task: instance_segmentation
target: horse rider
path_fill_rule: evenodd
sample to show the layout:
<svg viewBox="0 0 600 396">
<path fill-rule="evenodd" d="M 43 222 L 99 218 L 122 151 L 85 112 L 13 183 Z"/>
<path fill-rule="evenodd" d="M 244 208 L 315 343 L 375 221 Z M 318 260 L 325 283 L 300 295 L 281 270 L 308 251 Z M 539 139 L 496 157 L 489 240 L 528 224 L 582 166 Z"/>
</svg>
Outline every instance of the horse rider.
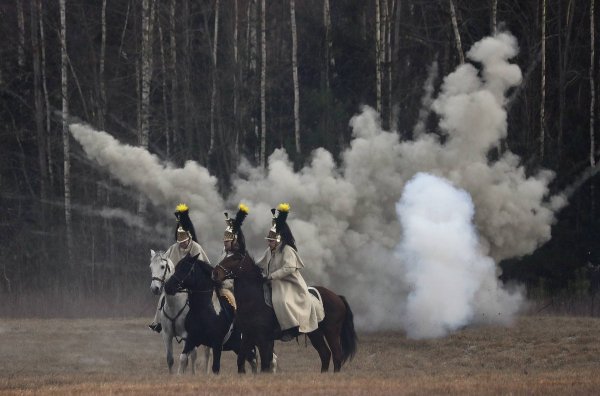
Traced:
<svg viewBox="0 0 600 396">
<path fill-rule="evenodd" d="M 311 302 L 307 285 L 299 271 L 305 266 L 298 253 L 293 235 L 286 221 L 290 210 L 289 204 L 283 203 L 273 210 L 272 226 L 266 238 L 268 245 L 264 255 L 256 264 L 262 269 L 265 281 L 270 284 L 272 291 L 272 303 L 281 331 L 281 341 L 290 341 L 301 333 L 308 333 L 316 330 L 318 326 L 316 310 Z"/>
<path fill-rule="evenodd" d="M 175 231 L 175 238 L 176 242 L 167 249 L 166 255 L 175 265 L 188 254 L 192 256 L 198 255 L 198 259 L 206 262 L 210 264 L 208 257 L 203 249 L 197 240 L 194 226 L 189 216 L 189 209 L 186 204 L 182 203 L 176 206 L 175 216 L 177 220 Z M 156 312 L 152 322 L 149 326 L 153 330 L 160 333 L 162 327 L 160 323 L 159 315 L 164 297 L 164 290 L 159 299 Z"/>
<path fill-rule="evenodd" d="M 249 208 L 241 202 L 235 217 L 235 218 L 230 217 L 227 211 L 224 213 L 226 226 L 223 237 L 223 243 L 224 247 L 222 256 L 219 262 L 231 255 L 236 254 L 246 255 L 245 237 L 241 229 L 242 224 L 249 212 Z M 236 307 L 235 300 L 233 293 L 233 279 L 229 279 L 222 282 L 219 294 L 227 299 L 234 308 Z"/>
</svg>

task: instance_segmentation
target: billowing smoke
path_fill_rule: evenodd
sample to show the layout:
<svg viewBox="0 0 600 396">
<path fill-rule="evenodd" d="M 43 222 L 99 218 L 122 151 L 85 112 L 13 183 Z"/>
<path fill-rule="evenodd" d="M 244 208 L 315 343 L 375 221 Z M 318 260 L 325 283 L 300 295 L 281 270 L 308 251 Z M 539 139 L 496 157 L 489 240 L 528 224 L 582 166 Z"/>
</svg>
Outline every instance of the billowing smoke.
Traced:
<svg viewBox="0 0 600 396">
<path fill-rule="evenodd" d="M 490 314 L 498 317 L 493 320 L 510 320 L 521 304 L 522 296 L 518 293 L 507 293 L 497 281 L 495 262 L 482 252 L 474 225 L 472 221 L 475 210 L 471 197 L 466 191 L 454 188 L 447 180 L 424 173 L 419 173 L 406 184 L 401 200 L 396 207 L 403 234 L 397 253 L 409 291 L 405 303 L 402 323 L 409 337 L 418 338 L 438 337 L 474 321 L 486 321 Z"/>
<path fill-rule="evenodd" d="M 444 78 L 439 94 L 423 101 L 439 119 L 437 131 L 427 131 L 421 123 L 413 141 L 400 141 L 397 131 L 382 131 L 379 116 L 372 108 L 366 107 L 349 121 L 354 135 L 339 165 L 325 149 L 316 149 L 304 167 L 296 173 L 284 150 L 276 150 L 269 158 L 266 170 L 251 165 L 243 160 L 234 179 L 234 190 L 228 198 L 219 197 L 215 179 L 202 167 L 190 160 L 180 169 L 161 162 L 159 158 L 139 148 L 120 144 L 108 134 L 82 125 L 73 125 L 70 130 L 89 156 L 107 168 L 113 177 L 143 193 L 152 203 L 170 213 L 179 201 L 186 202 L 202 243 L 213 259 L 220 252 L 224 210 L 234 211 L 239 201 L 248 204 L 252 210 L 244 226 L 250 250 L 257 257 L 266 247 L 264 239 L 270 225 L 269 209 L 281 202 L 290 202 L 292 209 L 288 222 L 296 238 L 300 254 L 307 265 L 304 274 L 309 283 L 325 285 L 348 298 L 355 313 L 357 327 L 364 329 L 404 328 L 411 337 L 436 337 L 473 322 L 507 323 L 518 309 L 522 297 L 506 292 L 497 282 L 495 261 L 530 253 L 549 239 L 554 213 L 560 203 L 551 208 L 547 202 L 548 184 L 553 175 L 548 170 L 527 176 L 517 156 L 507 151 L 496 161 L 489 161 L 487 154 L 507 135 L 506 92 L 521 82 L 521 69 L 507 61 L 518 53 L 516 39 L 506 32 L 477 42 L 466 56 L 481 65 L 481 70 L 470 64 L 464 64 Z M 461 210 L 462 227 L 456 227 L 456 239 L 462 241 L 462 249 L 439 254 L 436 263 L 448 273 L 455 267 L 464 279 L 454 285 L 455 289 L 439 289 L 434 281 L 420 281 L 429 274 L 426 255 L 413 262 L 397 252 L 403 252 L 416 259 L 420 251 L 410 251 L 414 238 L 424 238 L 423 245 L 449 245 L 440 240 L 440 226 L 431 221 L 425 223 L 433 229 L 414 231 L 403 210 L 396 214 L 397 202 L 411 202 L 411 196 L 405 197 L 405 184 L 421 171 L 444 179 L 458 190 L 448 201 L 429 196 L 429 203 L 450 212 Z M 438 305 L 422 303 L 421 297 L 430 295 L 440 300 Z M 457 267 L 461 255 L 465 255 L 466 267 Z M 439 299 L 441 290 L 454 294 Z M 425 322 L 432 315 L 440 317 Z"/>
</svg>

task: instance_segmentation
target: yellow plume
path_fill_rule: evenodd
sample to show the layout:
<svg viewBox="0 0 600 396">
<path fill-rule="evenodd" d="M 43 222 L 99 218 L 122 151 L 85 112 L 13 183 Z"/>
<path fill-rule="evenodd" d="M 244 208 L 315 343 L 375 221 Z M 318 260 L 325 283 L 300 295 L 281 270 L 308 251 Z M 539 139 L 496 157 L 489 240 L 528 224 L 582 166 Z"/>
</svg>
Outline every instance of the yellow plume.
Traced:
<svg viewBox="0 0 600 396">
<path fill-rule="evenodd" d="M 277 208 L 278 211 L 281 212 L 289 212 L 290 210 L 290 204 L 288 203 L 280 203 Z"/>
<path fill-rule="evenodd" d="M 242 203 L 240 203 L 239 206 L 239 210 L 240 210 L 245 213 L 248 214 L 249 212 L 249 207 Z"/>
<path fill-rule="evenodd" d="M 183 212 L 189 210 L 189 209 L 187 205 L 183 203 L 181 203 L 176 206 L 176 211 L 179 212 Z"/>
</svg>

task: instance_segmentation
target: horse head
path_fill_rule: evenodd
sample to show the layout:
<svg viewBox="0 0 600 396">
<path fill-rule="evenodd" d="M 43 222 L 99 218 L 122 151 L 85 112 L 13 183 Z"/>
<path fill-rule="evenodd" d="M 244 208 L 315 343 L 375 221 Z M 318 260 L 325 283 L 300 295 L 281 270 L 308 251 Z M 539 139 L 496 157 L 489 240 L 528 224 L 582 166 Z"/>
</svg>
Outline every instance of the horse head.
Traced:
<svg viewBox="0 0 600 396">
<path fill-rule="evenodd" d="M 169 279 L 165 282 L 164 289 L 167 294 L 172 295 L 183 289 L 186 289 L 191 292 L 208 291 L 214 289 L 214 284 L 210 276 L 212 268 L 209 264 L 198 259 L 199 254 L 194 256 L 188 254 L 177 263 L 173 273 Z"/>
<path fill-rule="evenodd" d="M 163 251 L 157 251 L 151 250 L 150 269 L 152 278 L 150 287 L 153 294 L 158 295 L 162 292 L 165 282 L 169 279 L 173 272 L 174 266 L 172 262 Z"/>
<path fill-rule="evenodd" d="M 256 267 L 254 262 L 251 256 L 246 253 L 235 253 L 226 257 L 218 264 L 215 267 L 212 271 L 212 279 L 216 282 L 222 282 L 227 279 L 234 279 L 246 275 L 251 275 L 253 272 L 253 268 Z"/>
</svg>

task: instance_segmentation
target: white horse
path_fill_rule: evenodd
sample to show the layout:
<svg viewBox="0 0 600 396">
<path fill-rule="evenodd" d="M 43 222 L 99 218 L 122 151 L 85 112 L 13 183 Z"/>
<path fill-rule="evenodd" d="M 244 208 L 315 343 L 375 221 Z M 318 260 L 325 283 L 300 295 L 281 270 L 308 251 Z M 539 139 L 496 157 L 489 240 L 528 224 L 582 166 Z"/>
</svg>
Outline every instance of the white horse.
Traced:
<svg viewBox="0 0 600 396">
<path fill-rule="evenodd" d="M 162 337 L 165 345 L 167 362 L 169 372 L 172 373 L 172 368 L 174 363 L 173 354 L 173 338 L 185 339 L 187 335 L 184 324 L 189 309 L 188 296 L 186 292 L 177 293 L 172 296 L 166 295 L 163 290 L 164 284 L 174 272 L 174 265 L 164 252 L 151 250 L 150 270 L 152 275 L 151 290 L 155 295 L 160 295 L 159 301 L 160 321 L 162 328 Z M 178 370 L 178 374 L 183 374 L 187 368 L 188 362 L 188 355 L 182 353 L 180 356 L 180 362 Z M 190 353 L 191 363 L 191 372 L 195 375 L 196 348 Z M 205 346 L 205 372 L 208 373 L 209 367 L 210 349 Z"/>
</svg>

